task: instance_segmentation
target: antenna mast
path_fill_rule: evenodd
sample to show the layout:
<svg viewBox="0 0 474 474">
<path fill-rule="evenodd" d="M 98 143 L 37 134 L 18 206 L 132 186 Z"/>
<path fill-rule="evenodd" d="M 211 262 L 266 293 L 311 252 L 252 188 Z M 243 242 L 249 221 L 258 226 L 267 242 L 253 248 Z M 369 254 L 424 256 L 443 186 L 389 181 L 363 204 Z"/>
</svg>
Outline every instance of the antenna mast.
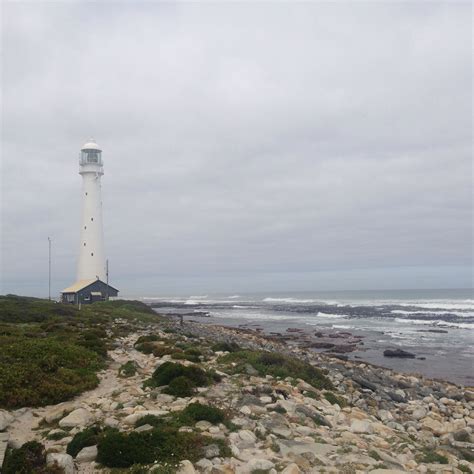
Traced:
<svg viewBox="0 0 474 474">
<path fill-rule="evenodd" d="M 48 272 L 48 299 L 51 300 L 51 239 L 48 235 L 48 251 L 49 249 L 48 256 L 48 267 L 49 271 Z"/>
</svg>

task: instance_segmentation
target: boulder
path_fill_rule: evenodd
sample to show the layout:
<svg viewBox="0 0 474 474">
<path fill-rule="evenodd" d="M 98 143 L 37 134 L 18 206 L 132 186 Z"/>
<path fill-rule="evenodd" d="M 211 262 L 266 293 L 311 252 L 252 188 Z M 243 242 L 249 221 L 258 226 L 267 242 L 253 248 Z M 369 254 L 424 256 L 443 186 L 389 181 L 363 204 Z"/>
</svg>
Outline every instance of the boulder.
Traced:
<svg viewBox="0 0 474 474">
<path fill-rule="evenodd" d="M 437 436 L 439 436 L 445 433 L 446 431 L 442 423 L 435 419 L 430 417 L 427 417 L 421 420 L 422 426 L 422 428 L 430 431 Z"/>
<path fill-rule="evenodd" d="M 251 472 L 259 470 L 261 470 L 265 471 L 274 468 L 274 463 L 269 460 L 261 458 L 257 458 L 250 460 L 247 465 L 250 471 Z"/>
<path fill-rule="evenodd" d="M 177 474 L 195 474 L 196 472 L 194 468 L 192 463 L 188 460 L 184 460 L 180 462 L 179 467 L 176 473 Z"/>
<path fill-rule="evenodd" d="M 357 420 L 352 420 L 351 425 L 351 431 L 354 433 L 358 433 L 371 434 L 373 431 L 372 423 L 368 420 L 359 420 L 355 419 Z"/>
<path fill-rule="evenodd" d="M 219 456 L 220 455 L 220 451 L 219 446 L 215 444 L 211 444 L 211 445 L 206 446 L 202 449 L 204 449 L 204 454 L 206 458 L 211 459 Z"/>
<path fill-rule="evenodd" d="M 203 420 L 196 422 L 195 427 L 200 431 L 205 431 L 209 429 L 212 425 L 210 422 Z"/>
<path fill-rule="evenodd" d="M 70 414 L 63 418 L 59 422 L 59 426 L 62 428 L 73 428 L 78 426 L 83 428 L 93 421 L 93 415 L 87 410 L 83 408 L 78 408 L 70 413 Z"/>
<path fill-rule="evenodd" d="M 14 418 L 11 414 L 6 411 L 2 410 L 0 410 L 0 431 L 2 431 L 6 429 L 10 424 L 13 420 Z"/>
<path fill-rule="evenodd" d="M 255 434 L 248 430 L 241 430 L 237 433 L 239 437 L 245 445 L 251 446 L 255 444 L 256 442 L 256 438 Z"/>
<path fill-rule="evenodd" d="M 425 417 L 427 413 L 427 410 L 423 407 L 418 407 L 413 411 L 412 416 L 412 418 L 416 419 L 414 420 L 419 420 Z"/>
<path fill-rule="evenodd" d="M 291 453 L 295 455 L 298 455 L 306 453 L 312 453 L 317 456 L 321 455 L 325 456 L 336 451 L 336 447 L 329 444 L 322 443 L 318 443 L 311 441 L 299 441 L 287 439 L 288 440 L 278 440 L 277 443 L 280 448 L 280 452 L 283 456 L 287 456 Z"/>
<path fill-rule="evenodd" d="M 48 466 L 56 465 L 64 470 L 64 474 L 74 474 L 76 471 L 74 464 L 73 458 L 69 454 L 59 453 L 48 453 L 46 460 Z"/>
<path fill-rule="evenodd" d="M 50 424 L 64 417 L 65 412 L 70 411 L 74 409 L 74 405 L 70 402 L 65 402 L 59 404 L 55 406 L 47 412 L 44 416 L 44 420 L 49 424 Z"/>
<path fill-rule="evenodd" d="M 407 358 L 414 358 L 417 356 L 416 355 L 407 351 L 400 349 L 388 349 L 383 352 L 384 357 L 388 357 Z"/>
<path fill-rule="evenodd" d="M 301 472 L 297 464 L 293 463 L 285 467 L 281 472 L 283 474 L 300 474 Z"/>
<path fill-rule="evenodd" d="M 96 461 L 95 460 L 97 456 L 98 452 L 97 446 L 87 446 L 89 447 L 85 447 L 80 451 L 79 452 L 76 457 L 76 462 L 80 463 Z"/>
</svg>

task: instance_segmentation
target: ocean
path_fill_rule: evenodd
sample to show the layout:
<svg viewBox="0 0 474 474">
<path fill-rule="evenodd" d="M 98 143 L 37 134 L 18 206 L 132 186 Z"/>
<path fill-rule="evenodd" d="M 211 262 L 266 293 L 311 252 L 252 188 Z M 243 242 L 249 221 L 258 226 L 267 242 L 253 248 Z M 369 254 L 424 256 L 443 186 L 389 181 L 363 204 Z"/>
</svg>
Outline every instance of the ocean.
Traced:
<svg viewBox="0 0 474 474">
<path fill-rule="evenodd" d="M 207 324 L 215 324 L 259 330 L 267 334 L 276 333 L 284 334 L 296 329 L 309 334 L 319 331 L 329 334 L 351 334 L 363 341 L 355 350 L 345 355 L 349 358 L 364 361 L 403 372 L 420 374 L 432 378 L 437 378 L 468 386 L 474 385 L 474 297 L 472 289 L 451 289 L 447 290 L 416 290 L 254 293 L 229 295 L 192 295 L 183 297 L 165 296 L 145 296 L 140 299 L 152 304 L 157 312 L 178 315 Z M 413 359 L 388 358 L 383 356 L 383 350 L 399 348 L 417 354 Z"/>
</svg>

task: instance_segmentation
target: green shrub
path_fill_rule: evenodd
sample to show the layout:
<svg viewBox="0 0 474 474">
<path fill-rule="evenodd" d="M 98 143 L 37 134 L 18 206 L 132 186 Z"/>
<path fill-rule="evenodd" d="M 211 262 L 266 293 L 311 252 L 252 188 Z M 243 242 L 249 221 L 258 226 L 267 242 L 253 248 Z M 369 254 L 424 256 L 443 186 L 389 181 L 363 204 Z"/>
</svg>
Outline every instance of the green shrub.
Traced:
<svg viewBox="0 0 474 474">
<path fill-rule="evenodd" d="M 159 341 L 160 339 L 160 337 L 155 335 L 148 335 L 144 336 L 141 336 L 135 341 L 134 346 L 146 342 L 150 342 Z"/>
<path fill-rule="evenodd" d="M 224 411 L 216 407 L 208 405 L 204 405 L 197 402 L 189 405 L 183 410 L 179 413 L 178 419 L 186 424 L 190 424 L 192 422 L 207 421 L 213 424 L 223 423 L 226 418 Z"/>
<path fill-rule="evenodd" d="M 368 452 L 368 454 L 369 456 L 377 461 L 381 461 L 382 459 L 376 450 L 372 450 Z"/>
<path fill-rule="evenodd" d="M 114 430 L 103 436 L 98 442 L 98 452 L 97 461 L 102 464 L 108 467 L 125 468 L 132 466 L 134 464 L 150 464 L 155 461 L 155 451 L 150 442 L 149 436 L 146 436 L 142 433 L 132 432 L 129 434 L 119 432 Z"/>
<path fill-rule="evenodd" d="M 195 386 L 208 386 L 212 381 L 212 376 L 207 373 L 202 369 L 196 366 L 185 366 L 181 364 L 167 361 L 155 370 L 152 376 L 152 383 L 156 386 L 168 385 L 174 379 L 178 377 L 186 377 L 191 380 Z"/>
<path fill-rule="evenodd" d="M 230 363 L 234 362 L 238 365 L 232 370 L 236 373 L 240 373 L 245 372 L 246 364 L 251 364 L 258 372 L 261 376 L 270 375 L 283 378 L 289 377 L 302 379 L 314 387 L 320 389 L 332 389 L 334 388 L 331 382 L 324 372 L 310 364 L 290 356 L 262 351 L 257 351 L 243 350 L 224 355 L 218 360 L 223 363 Z"/>
<path fill-rule="evenodd" d="M 203 355 L 202 351 L 201 350 L 197 348 L 192 347 L 185 350 L 185 354 L 189 355 L 198 356 L 198 357 Z"/>
<path fill-rule="evenodd" d="M 153 355 L 156 357 L 161 357 L 165 355 L 169 355 L 175 351 L 175 349 L 165 345 L 154 345 L 152 351 Z"/>
<path fill-rule="evenodd" d="M 202 451 L 207 439 L 200 434 L 179 432 L 175 429 L 164 427 L 159 427 L 147 432 L 132 432 L 128 434 L 115 431 L 106 434 L 99 440 L 97 461 L 108 467 L 127 468 L 135 464 L 150 464 L 156 461 L 161 462 L 171 462 L 175 463 L 185 459 L 195 462 L 202 457 Z"/>
<path fill-rule="evenodd" d="M 84 332 L 77 342 L 77 344 L 96 353 L 104 358 L 107 356 L 107 348 L 105 340 L 107 336 L 105 332 L 106 331 L 94 330 Z"/>
<path fill-rule="evenodd" d="M 464 473 L 472 474 L 472 470 L 467 465 L 463 464 L 458 464 L 457 467 L 461 472 L 466 472 Z"/>
<path fill-rule="evenodd" d="M 94 388 L 98 383 L 96 372 L 102 367 L 102 363 L 97 354 L 75 344 L 53 338 L 33 339 L 25 337 L 0 337 L 0 407 L 9 408 L 16 408 L 24 406 L 37 406 L 55 404 L 68 399 L 86 390 Z"/>
<path fill-rule="evenodd" d="M 22 445 L 20 448 L 7 451 L 6 457 L 2 469 L 2 474 L 59 474 L 64 471 L 57 466 L 46 466 L 46 453 L 43 445 L 35 441 L 31 441 Z"/>
<path fill-rule="evenodd" d="M 128 361 L 119 368 L 119 376 L 124 377 L 129 377 L 134 376 L 137 372 L 137 366 L 135 362 L 131 360 L 129 361 Z"/>
<path fill-rule="evenodd" d="M 175 360 L 185 360 L 186 358 L 185 354 L 182 352 L 175 352 L 171 354 L 171 358 Z"/>
<path fill-rule="evenodd" d="M 418 462 L 426 463 L 447 464 L 448 464 L 448 459 L 445 455 L 441 455 L 435 451 L 429 449 L 425 449 L 422 455 L 418 457 Z"/>
<path fill-rule="evenodd" d="M 152 342 L 146 342 L 148 341 L 140 343 L 134 345 L 135 349 L 145 354 L 150 354 L 152 353 L 155 346 Z"/>
<path fill-rule="evenodd" d="M 76 457 L 79 452 L 85 447 L 89 446 L 93 446 L 97 444 L 102 430 L 97 426 L 92 426 L 81 431 L 75 434 L 73 438 L 67 446 L 66 451 L 70 456 Z"/>
<path fill-rule="evenodd" d="M 195 385 L 188 377 L 180 376 L 173 379 L 169 384 L 163 391 L 164 393 L 178 397 L 185 398 L 183 397 L 188 397 L 192 396 L 195 392 Z"/>
<path fill-rule="evenodd" d="M 143 426 L 148 424 L 149 425 L 155 427 L 163 426 L 164 425 L 166 421 L 164 417 L 159 417 L 155 415 L 144 415 L 146 416 L 139 418 L 135 424 L 135 427 L 138 427 Z"/>
<path fill-rule="evenodd" d="M 341 397 L 335 395 L 334 393 L 325 391 L 327 392 L 324 392 L 324 396 L 332 405 L 336 404 L 343 408 L 347 405 L 347 402 Z"/>
<path fill-rule="evenodd" d="M 219 342 L 217 343 L 216 343 L 211 347 L 214 352 L 236 352 L 241 350 L 240 346 L 237 343 L 233 342 Z"/>
<path fill-rule="evenodd" d="M 51 440 L 58 440 L 62 439 L 67 436 L 69 436 L 69 433 L 65 431 L 58 431 L 56 432 L 47 434 L 46 439 Z"/>
</svg>

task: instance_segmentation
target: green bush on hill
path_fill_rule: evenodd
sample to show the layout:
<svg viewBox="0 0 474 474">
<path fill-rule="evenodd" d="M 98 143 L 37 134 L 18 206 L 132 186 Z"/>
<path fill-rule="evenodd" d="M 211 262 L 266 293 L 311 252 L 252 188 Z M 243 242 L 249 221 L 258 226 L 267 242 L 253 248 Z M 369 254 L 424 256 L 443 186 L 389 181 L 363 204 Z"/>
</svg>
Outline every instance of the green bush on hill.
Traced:
<svg viewBox="0 0 474 474">
<path fill-rule="evenodd" d="M 246 364 L 251 364 L 258 372 L 261 376 L 270 375 L 277 377 L 285 378 L 287 377 L 300 378 L 316 388 L 321 389 L 333 389 L 332 383 L 322 370 L 296 358 L 277 353 L 261 351 L 243 350 L 224 355 L 219 358 L 219 362 L 226 364 L 233 363 L 237 364 L 232 370 L 236 373 L 245 372 Z"/>
<path fill-rule="evenodd" d="M 92 446 L 96 445 L 103 430 L 97 426 L 92 426 L 81 431 L 75 434 L 73 438 L 68 444 L 66 450 L 67 454 L 76 457 L 79 452 L 85 447 Z"/>
<path fill-rule="evenodd" d="M 3 464 L 2 471 L 3 474 L 60 474 L 64 472 L 62 468 L 60 468 L 56 465 L 50 466 L 46 466 L 46 455 L 44 446 L 36 441 L 32 441 L 22 445 L 20 448 L 7 451 L 6 457 Z"/>
<path fill-rule="evenodd" d="M 203 457 L 203 448 L 208 442 L 207 438 L 197 433 L 180 432 L 176 429 L 165 427 L 157 427 L 147 432 L 136 432 L 124 433 L 116 431 L 111 431 L 105 434 L 98 442 L 98 454 L 97 461 L 107 467 L 127 468 L 135 464 L 150 464 L 156 461 L 166 463 L 175 463 L 185 459 L 195 462 Z"/>
<path fill-rule="evenodd" d="M 168 387 L 163 390 L 164 393 L 174 396 L 183 398 L 187 397 L 191 397 L 195 392 L 195 384 L 188 378 L 184 376 L 180 376 L 175 378 L 169 383 Z"/>
<path fill-rule="evenodd" d="M 94 388 L 98 382 L 96 373 L 102 366 L 100 358 L 93 352 L 82 347 L 64 341 L 60 341 L 50 338 L 40 339 L 0 337 L 0 407 L 11 408 L 26 406 L 37 406 L 49 404 L 55 404 L 70 398 L 86 390 Z"/>
<path fill-rule="evenodd" d="M 177 415 L 179 421 L 184 424 L 190 424 L 194 422 L 203 421 L 207 421 L 213 424 L 223 423 L 226 418 L 224 411 L 214 406 L 206 405 L 196 402 L 189 405 Z"/>
<path fill-rule="evenodd" d="M 95 374 L 102 366 L 107 353 L 108 333 L 125 334 L 135 330 L 134 321 L 156 321 L 161 319 L 150 307 L 140 302 L 118 300 L 84 305 L 81 310 L 74 306 L 41 299 L 9 295 L 0 297 L 0 408 L 13 408 L 58 403 L 96 386 L 98 380 Z M 117 319 L 129 321 L 119 325 L 113 324 Z"/>
<path fill-rule="evenodd" d="M 134 376 L 137 372 L 137 365 L 134 361 L 130 360 L 129 360 L 119 368 L 119 376 L 122 377 L 129 377 Z"/>
</svg>

